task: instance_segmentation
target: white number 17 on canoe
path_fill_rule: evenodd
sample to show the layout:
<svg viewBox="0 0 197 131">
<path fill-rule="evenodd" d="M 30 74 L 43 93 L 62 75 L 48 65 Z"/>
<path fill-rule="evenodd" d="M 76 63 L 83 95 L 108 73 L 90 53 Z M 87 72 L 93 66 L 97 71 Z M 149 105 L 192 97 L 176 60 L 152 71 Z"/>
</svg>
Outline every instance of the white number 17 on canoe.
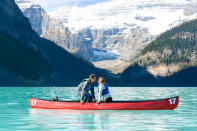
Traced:
<svg viewBox="0 0 197 131">
<path fill-rule="evenodd" d="M 31 100 L 31 105 L 36 105 L 36 101 L 35 100 Z"/>
<path fill-rule="evenodd" d="M 176 98 L 171 98 L 170 100 L 169 98 L 170 104 L 175 104 L 176 100 Z"/>
</svg>

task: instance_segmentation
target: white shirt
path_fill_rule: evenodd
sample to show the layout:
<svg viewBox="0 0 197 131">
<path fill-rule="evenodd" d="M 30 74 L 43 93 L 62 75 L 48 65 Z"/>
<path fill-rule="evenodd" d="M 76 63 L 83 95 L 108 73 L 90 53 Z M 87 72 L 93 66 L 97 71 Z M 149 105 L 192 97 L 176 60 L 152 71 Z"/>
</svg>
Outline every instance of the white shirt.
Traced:
<svg viewBox="0 0 197 131">
<path fill-rule="evenodd" d="M 98 102 L 100 102 L 102 97 L 102 96 L 102 92 L 105 88 L 104 84 L 99 83 L 98 87 L 99 91 L 98 96 Z M 107 94 L 103 96 L 104 99 L 106 99 L 112 96 L 109 94 Z"/>
</svg>

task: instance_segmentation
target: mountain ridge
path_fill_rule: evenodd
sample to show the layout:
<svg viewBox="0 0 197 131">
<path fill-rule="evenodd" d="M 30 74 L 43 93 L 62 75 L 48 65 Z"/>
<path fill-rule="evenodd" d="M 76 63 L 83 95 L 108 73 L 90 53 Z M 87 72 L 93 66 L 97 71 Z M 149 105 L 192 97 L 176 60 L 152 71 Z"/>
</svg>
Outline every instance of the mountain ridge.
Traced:
<svg viewBox="0 0 197 131">
<path fill-rule="evenodd" d="M 189 86 L 196 87 L 197 83 L 196 78 L 197 70 L 197 19 L 184 23 L 167 31 L 163 33 L 154 41 L 144 48 L 134 63 L 121 74 L 121 79 L 120 83 L 127 86 L 131 85 L 142 86 L 150 85 L 153 86 Z"/>
<path fill-rule="evenodd" d="M 18 5 L 23 13 L 29 20 L 31 24 L 33 29 L 38 33 L 38 35 L 44 38 L 52 41 L 66 50 L 69 51 L 69 52 L 82 57 L 88 60 L 89 60 L 92 58 L 93 54 L 92 48 L 90 43 L 84 39 L 80 38 L 76 35 L 71 33 L 68 29 L 69 28 L 64 27 L 62 23 L 58 20 L 51 18 L 43 8 L 37 3 L 29 1 L 19 0 L 15 0 L 15 1 Z"/>
<path fill-rule="evenodd" d="M 147 0 L 149 1 L 142 0 L 138 1 L 138 0 L 133 1 L 125 0 L 124 1 L 118 0 L 111 0 L 113 1 L 104 2 L 96 4 L 83 7 L 73 6 L 68 6 L 57 8 L 57 10 L 53 12 L 48 12 L 48 14 L 56 20 L 63 24 L 64 27 L 68 29 L 70 33 L 63 32 L 61 28 L 58 34 L 52 30 L 52 33 L 50 28 L 55 29 L 57 25 L 48 24 L 44 25 L 42 30 L 47 33 L 42 36 L 57 43 L 70 52 L 78 52 L 77 55 L 81 56 L 91 62 L 97 67 L 102 68 L 109 70 L 114 73 L 120 73 L 131 63 L 127 61 L 133 61 L 144 47 L 148 45 L 152 41 L 161 33 L 166 30 L 183 22 L 191 19 L 196 18 L 197 10 L 194 8 L 197 7 L 197 3 L 194 1 L 187 1 L 183 0 L 179 1 L 161 0 L 157 1 Z M 16 0 L 20 2 L 19 6 L 23 11 L 26 9 L 31 10 L 29 4 L 32 0 L 28 0 L 29 3 L 21 2 L 25 0 Z M 68 44 L 70 43 L 74 43 L 75 37 L 73 42 L 73 35 L 85 40 L 83 44 L 83 41 L 76 44 Z M 30 20 L 33 26 L 35 22 L 32 22 L 29 16 L 33 16 L 35 11 L 28 11 L 27 16 Z M 48 20 L 43 20 L 43 23 L 48 23 Z M 82 48 L 86 45 L 89 45 L 85 48 Z M 67 34 L 65 35 L 57 35 L 59 34 Z M 50 34 L 57 34 L 54 36 Z M 108 66 L 110 62 L 111 67 Z M 116 64 L 119 63 L 119 66 Z M 80 51 L 76 51 L 79 49 Z"/>
<path fill-rule="evenodd" d="M 16 43 L 17 40 L 25 44 L 20 44 L 22 50 L 25 46 L 31 50 L 26 52 L 25 56 L 24 54 L 16 60 L 23 61 L 19 63 L 13 60 L 18 57 L 15 56 L 25 52 L 23 50 L 18 54 L 12 56 L 14 57 L 6 57 L 15 52 L 6 52 L 4 59 L 7 58 L 7 60 L 14 63 L 7 66 L 2 66 L 5 68 L 23 84 L 20 85 L 33 86 L 49 86 L 53 85 L 60 86 L 72 86 L 76 85 L 83 79 L 87 77 L 90 73 L 94 73 L 106 77 L 111 83 L 115 78 L 106 71 L 101 69 L 96 68 L 90 63 L 85 60 L 78 57 L 74 56 L 52 42 L 48 40 L 39 37 L 39 36 L 32 28 L 27 18 L 23 16 L 23 14 L 13 0 L 7 0 L 5 1 L 0 1 L 0 16 L 2 19 L 0 22 L 0 31 L 4 32 L 1 36 L 5 34 L 4 33 L 8 34 L 8 40 L 5 40 L 3 44 L 6 45 L 11 44 L 9 45 L 13 45 L 6 49 L 10 50 Z M 33 55 L 37 58 L 36 60 L 46 61 L 45 68 L 47 64 L 50 68 L 50 73 L 39 71 L 40 66 L 34 66 L 28 61 L 28 57 L 30 56 L 32 51 L 40 56 Z M 33 74 L 28 75 L 24 75 L 26 69 L 19 70 L 20 63 L 23 63 L 23 67 L 25 68 L 31 66 L 36 67 L 32 70 Z M 38 71 L 39 78 L 37 75 L 33 78 L 29 77 L 29 76 L 33 75 Z M 38 62 L 34 62 L 32 63 L 40 65 Z M 14 72 L 12 70 L 13 68 L 17 70 Z M 26 70 L 31 72 L 31 68 L 29 69 Z M 14 41 L 9 42 L 11 39 Z M 20 75 L 16 72 L 19 71 Z M 14 50 L 16 52 L 20 50 Z M 9 85 L 11 83 L 6 83 Z"/>
<path fill-rule="evenodd" d="M 160 35 L 156 40 L 151 43 L 143 50 L 142 51 L 140 56 L 137 61 L 140 61 L 139 64 L 143 66 L 146 62 L 146 68 L 158 69 L 157 73 L 153 73 L 153 74 L 162 76 L 161 75 L 162 71 L 157 68 L 160 65 L 164 67 L 173 66 L 177 69 L 173 70 L 168 70 L 173 67 L 171 67 L 165 71 L 168 71 L 162 75 L 164 76 L 169 75 L 173 73 L 185 68 L 188 67 L 197 65 L 197 51 L 196 53 L 197 47 L 196 43 L 197 37 L 197 29 L 196 22 L 197 24 L 197 19 L 194 20 L 190 21 L 182 24 Z"/>
</svg>

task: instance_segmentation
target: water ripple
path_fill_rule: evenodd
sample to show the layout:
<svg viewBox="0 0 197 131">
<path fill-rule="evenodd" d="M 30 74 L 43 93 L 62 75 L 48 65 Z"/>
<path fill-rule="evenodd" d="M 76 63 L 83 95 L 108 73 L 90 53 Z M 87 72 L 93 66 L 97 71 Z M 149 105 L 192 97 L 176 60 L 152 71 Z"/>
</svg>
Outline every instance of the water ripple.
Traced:
<svg viewBox="0 0 197 131">
<path fill-rule="evenodd" d="M 28 97 L 32 97 L 46 99 L 51 99 L 55 96 L 58 96 L 60 100 L 78 100 L 77 96 L 75 96 L 75 88 L 53 88 L 49 87 L 37 88 L 0 88 L 0 107 L 0 130 L 4 130 L 9 128 L 9 130 L 77 130 L 118 130 L 122 131 L 123 130 L 127 131 L 134 130 L 145 130 L 158 131 L 173 130 L 177 131 L 182 130 L 195 130 L 197 127 L 197 96 L 197 88 L 120 88 L 110 88 L 111 96 L 112 94 L 114 100 L 129 100 L 158 99 L 170 97 L 175 96 L 180 96 L 180 103 L 177 109 L 170 111 L 86 111 L 64 110 L 54 110 L 34 109 L 30 109 L 28 102 Z"/>
</svg>

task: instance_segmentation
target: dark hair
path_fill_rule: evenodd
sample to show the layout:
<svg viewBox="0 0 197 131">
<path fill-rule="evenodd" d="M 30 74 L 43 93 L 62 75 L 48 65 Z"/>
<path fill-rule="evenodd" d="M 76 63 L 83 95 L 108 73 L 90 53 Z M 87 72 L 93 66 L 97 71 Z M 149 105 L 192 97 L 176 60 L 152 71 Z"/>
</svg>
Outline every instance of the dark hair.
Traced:
<svg viewBox="0 0 197 131">
<path fill-rule="evenodd" d="M 103 77 L 99 77 L 98 82 L 104 84 L 105 84 L 105 81 Z"/>
<path fill-rule="evenodd" d="M 89 76 L 89 80 L 90 79 L 96 78 L 96 75 L 94 74 L 90 74 Z"/>
</svg>

